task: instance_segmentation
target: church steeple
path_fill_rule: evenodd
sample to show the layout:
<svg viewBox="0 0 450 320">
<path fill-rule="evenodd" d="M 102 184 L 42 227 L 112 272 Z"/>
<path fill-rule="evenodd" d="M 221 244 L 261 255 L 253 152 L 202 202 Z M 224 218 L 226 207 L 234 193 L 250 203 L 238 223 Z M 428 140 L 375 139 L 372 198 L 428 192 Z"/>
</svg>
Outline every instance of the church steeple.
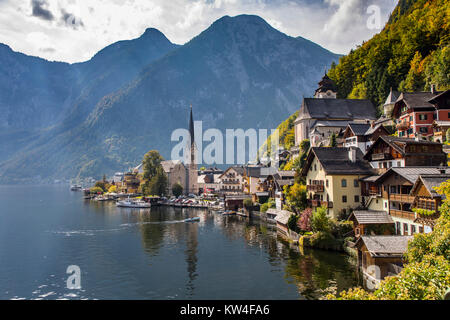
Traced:
<svg viewBox="0 0 450 320">
<path fill-rule="evenodd" d="M 191 145 L 194 144 L 195 140 L 194 124 L 193 117 L 193 109 L 191 104 L 190 109 L 190 116 L 189 129 L 191 141 Z"/>
<path fill-rule="evenodd" d="M 328 77 L 326 71 L 323 77 L 319 83 L 319 87 L 318 88 L 315 92 L 315 98 L 332 98 L 336 99 L 337 93 L 336 87 L 334 81 Z"/>
</svg>

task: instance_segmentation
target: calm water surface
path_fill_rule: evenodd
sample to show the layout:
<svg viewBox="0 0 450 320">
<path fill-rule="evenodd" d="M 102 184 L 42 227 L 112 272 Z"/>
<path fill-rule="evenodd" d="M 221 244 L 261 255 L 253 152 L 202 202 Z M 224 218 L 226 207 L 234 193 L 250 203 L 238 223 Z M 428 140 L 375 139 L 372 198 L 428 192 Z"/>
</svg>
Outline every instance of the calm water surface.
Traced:
<svg viewBox="0 0 450 320">
<path fill-rule="evenodd" d="M 83 200 L 80 192 L 70 192 L 68 186 L 0 186 L 0 299 L 317 299 L 330 292 L 340 291 L 359 284 L 360 278 L 353 260 L 344 254 L 322 251 L 300 250 L 285 243 L 277 237 L 273 227 L 257 220 L 250 221 L 239 217 L 226 217 L 204 210 L 157 207 L 147 210 L 116 208 L 113 203 L 88 202 Z M 81 270 L 81 290 L 69 290 L 66 286 L 68 265 L 78 265 Z M 200 223 L 183 223 L 183 218 L 200 216 Z"/>
</svg>

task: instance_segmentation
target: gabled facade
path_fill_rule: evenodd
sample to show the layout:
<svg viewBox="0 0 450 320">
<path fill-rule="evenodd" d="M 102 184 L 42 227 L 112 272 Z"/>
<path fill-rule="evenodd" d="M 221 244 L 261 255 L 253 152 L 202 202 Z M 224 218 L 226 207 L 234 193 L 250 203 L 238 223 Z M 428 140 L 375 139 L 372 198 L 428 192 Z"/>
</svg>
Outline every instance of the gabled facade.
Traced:
<svg viewBox="0 0 450 320">
<path fill-rule="evenodd" d="M 358 147 L 364 154 L 368 149 L 380 136 L 385 136 L 390 134 L 385 127 L 381 124 L 377 125 L 373 122 L 371 124 L 355 123 L 349 123 L 345 130 L 343 134 L 344 142 L 344 147 Z"/>
<path fill-rule="evenodd" d="M 347 213 L 350 209 L 354 209 L 362 206 L 360 180 L 365 177 L 374 174 L 368 162 L 363 159 L 363 153 L 358 148 L 339 148 L 315 147 L 309 151 L 306 163 L 302 170 L 302 176 L 306 177 L 308 203 L 312 208 L 323 206 L 327 207 L 329 215 L 336 218 L 340 213 Z"/>
<path fill-rule="evenodd" d="M 447 162 L 447 156 L 442 149 L 442 144 L 423 140 L 418 141 L 413 139 L 400 138 L 392 136 L 380 136 L 369 148 L 364 157 L 371 165 L 374 168 L 384 172 L 390 168 L 416 166 L 444 166 Z"/>
<path fill-rule="evenodd" d="M 396 121 L 397 125 L 396 126 L 399 137 L 408 138 L 429 139 L 433 136 L 433 130 L 432 125 L 434 120 L 449 121 L 450 119 L 450 109 L 437 110 L 430 101 L 439 94 L 433 91 L 429 92 L 401 93 L 393 108 L 393 117 Z"/>
<path fill-rule="evenodd" d="M 220 192 L 224 194 L 239 194 L 243 193 L 244 189 L 244 168 L 237 166 L 235 167 L 229 167 L 224 173 L 219 176 L 219 180 Z"/>
</svg>

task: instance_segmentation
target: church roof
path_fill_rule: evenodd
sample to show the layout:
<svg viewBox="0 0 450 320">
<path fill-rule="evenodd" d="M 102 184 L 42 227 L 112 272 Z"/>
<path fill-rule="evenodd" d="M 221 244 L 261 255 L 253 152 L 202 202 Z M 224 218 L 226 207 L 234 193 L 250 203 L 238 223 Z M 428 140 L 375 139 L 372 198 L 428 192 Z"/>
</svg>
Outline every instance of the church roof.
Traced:
<svg viewBox="0 0 450 320">
<path fill-rule="evenodd" d="M 329 90 L 334 91 L 332 92 L 337 92 L 337 89 L 333 80 L 330 79 L 327 74 L 325 74 L 319 83 L 319 88 L 314 92 L 326 92 Z"/>
<path fill-rule="evenodd" d="M 301 107 L 299 115 L 299 119 L 321 119 L 330 120 L 334 119 L 339 120 L 353 120 L 357 119 L 368 120 L 376 120 L 376 110 L 370 100 L 358 99 L 329 99 L 309 98 L 305 98 Z"/>
<path fill-rule="evenodd" d="M 399 97 L 401 93 L 397 91 L 393 91 L 391 88 L 390 94 L 388 96 L 384 105 L 387 105 L 395 103 Z"/>
</svg>

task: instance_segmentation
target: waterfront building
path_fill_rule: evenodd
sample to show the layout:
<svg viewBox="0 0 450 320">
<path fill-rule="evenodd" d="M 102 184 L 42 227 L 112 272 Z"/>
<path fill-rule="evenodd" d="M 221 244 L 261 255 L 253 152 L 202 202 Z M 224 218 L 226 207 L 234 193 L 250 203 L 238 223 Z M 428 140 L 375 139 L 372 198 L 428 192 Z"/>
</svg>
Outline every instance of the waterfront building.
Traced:
<svg viewBox="0 0 450 320">
<path fill-rule="evenodd" d="M 408 247 L 408 242 L 414 237 L 410 236 L 380 235 L 372 236 L 364 235 L 357 240 L 355 246 L 358 251 L 358 265 L 362 271 L 365 279 L 370 281 L 374 286 L 378 285 L 381 280 L 388 276 L 392 276 L 398 274 L 402 269 L 404 261 L 404 254 Z"/>
<path fill-rule="evenodd" d="M 395 231 L 394 221 L 390 215 L 384 211 L 364 210 L 356 210 L 351 213 L 348 220 L 353 222 L 353 229 L 355 237 L 358 238 L 363 235 L 393 235 Z"/>
<path fill-rule="evenodd" d="M 187 169 L 183 163 L 179 160 L 168 160 L 161 162 L 162 167 L 167 177 L 167 189 L 166 193 L 169 195 L 173 195 L 172 191 L 172 187 L 176 184 L 180 184 L 183 188 L 183 194 L 187 195 L 189 193 L 187 177 Z"/>
<path fill-rule="evenodd" d="M 341 214 L 347 214 L 352 209 L 362 207 L 360 180 L 366 177 L 375 174 L 369 163 L 363 159 L 363 154 L 359 148 L 342 148 L 312 147 L 308 154 L 306 162 L 300 174 L 306 178 L 308 203 L 313 208 L 322 206 L 326 207 L 330 216 L 336 218 Z"/>
<path fill-rule="evenodd" d="M 224 173 L 219 176 L 219 180 L 220 192 L 223 194 L 234 194 L 243 193 L 244 175 L 244 167 L 240 166 L 233 166 L 226 169 Z"/>
<path fill-rule="evenodd" d="M 380 172 L 384 172 L 390 168 L 416 166 L 441 166 L 447 164 L 447 156 L 443 151 L 441 143 L 390 136 L 380 136 L 369 148 L 363 159 L 369 161 L 372 167 L 379 170 Z"/>
</svg>

